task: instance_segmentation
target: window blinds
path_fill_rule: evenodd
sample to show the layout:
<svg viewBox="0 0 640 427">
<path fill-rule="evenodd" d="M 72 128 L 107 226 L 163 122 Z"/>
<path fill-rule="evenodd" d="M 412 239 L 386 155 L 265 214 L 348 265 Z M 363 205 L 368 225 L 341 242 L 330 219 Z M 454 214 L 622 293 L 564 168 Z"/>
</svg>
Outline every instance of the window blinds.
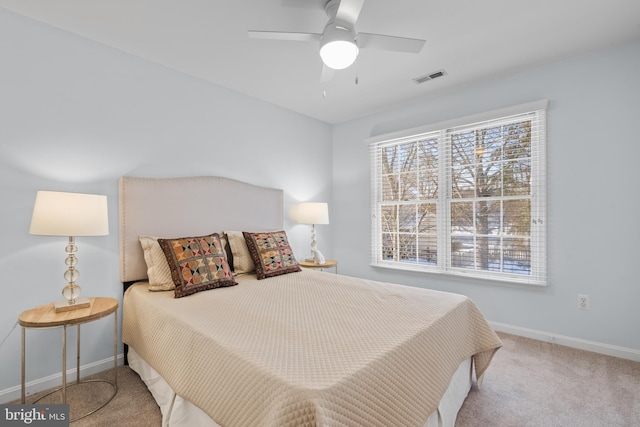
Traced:
<svg viewBox="0 0 640 427">
<path fill-rule="evenodd" d="M 370 140 L 372 175 L 372 225 L 371 256 L 372 264 L 377 266 L 463 275 L 539 285 L 546 283 L 545 152 L 546 100 L 407 131 Z"/>
</svg>

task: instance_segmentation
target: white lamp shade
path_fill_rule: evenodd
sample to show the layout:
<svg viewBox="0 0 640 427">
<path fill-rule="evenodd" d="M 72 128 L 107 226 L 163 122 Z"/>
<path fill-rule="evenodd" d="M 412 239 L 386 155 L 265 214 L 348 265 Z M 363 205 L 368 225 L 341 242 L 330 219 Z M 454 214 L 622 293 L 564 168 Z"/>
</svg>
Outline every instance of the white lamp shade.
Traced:
<svg viewBox="0 0 640 427">
<path fill-rule="evenodd" d="M 325 65 L 330 68 L 338 70 L 347 68 L 354 63 L 358 55 L 359 51 L 355 41 L 355 32 L 351 29 L 334 23 L 330 23 L 325 27 L 320 44 L 320 55 Z"/>
<path fill-rule="evenodd" d="M 344 69 L 353 64 L 358 54 L 358 48 L 354 43 L 346 41 L 334 41 L 324 45 L 320 50 L 320 54 L 324 64 L 333 69 L 339 70 Z"/>
<path fill-rule="evenodd" d="M 36 197 L 29 234 L 38 235 L 61 236 L 101 236 L 109 234 L 108 220 L 107 197 L 102 195 L 47 191 L 38 191 Z"/>
<path fill-rule="evenodd" d="M 307 203 L 302 203 L 290 206 L 289 214 L 292 221 L 302 224 L 329 224 L 328 205 L 327 203 L 314 203 L 311 202 Z"/>
</svg>

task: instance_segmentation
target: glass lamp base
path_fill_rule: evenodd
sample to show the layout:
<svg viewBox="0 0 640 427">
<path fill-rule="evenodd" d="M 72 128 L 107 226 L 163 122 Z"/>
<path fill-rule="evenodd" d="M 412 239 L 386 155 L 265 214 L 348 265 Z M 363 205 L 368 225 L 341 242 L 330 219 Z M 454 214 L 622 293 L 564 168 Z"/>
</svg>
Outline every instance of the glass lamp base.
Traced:
<svg viewBox="0 0 640 427">
<path fill-rule="evenodd" d="M 54 303 L 55 312 L 61 312 L 70 311 L 78 309 L 87 308 L 91 306 L 90 302 L 88 298 L 77 298 L 73 304 L 69 304 L 69 300 L 58 301 Z"/>
</svg>

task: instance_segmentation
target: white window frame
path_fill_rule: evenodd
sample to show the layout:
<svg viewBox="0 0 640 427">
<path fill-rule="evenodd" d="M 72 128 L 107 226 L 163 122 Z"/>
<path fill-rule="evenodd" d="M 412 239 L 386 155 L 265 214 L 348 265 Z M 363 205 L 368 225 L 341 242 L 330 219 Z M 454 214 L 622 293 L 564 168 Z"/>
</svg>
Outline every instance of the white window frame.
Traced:
<svg viewBox="0 0 640 427">
<path fill-rule="evenodd" d="M 543 100 L 456 119 L 366 139 L 366 143 L 370 145 L 371 152 L 371 265 L 377 267 L 444 274 L 538 286 L 546 286 L 546 112 L 548 101 Z M 531 157 L 531 221 L 531 274 L 521 274 L 452 267 L 450 245 L 451 230 L 449 206 L 452 200 L 450 178 L 451 148 L 447 138 L 452 129 L 480 124 L 484 126 L 491 126 L 490 121 L 506 120 L 524 114 L 534 114 L 538 124 L 538 131 L 532 132 Z M 431 265 L 384 260 L 382 256 L 382 235 L 381 206 L 389 202 L 382 202 L 382 178 L 380 172 L 380 153 L 382 147 L 434 137 L 438 137 L 438 168 L 437 229 L 437 265 Z M 498 199 L 506 200 L 509 198 L 501 195 Z"/>
</svg>

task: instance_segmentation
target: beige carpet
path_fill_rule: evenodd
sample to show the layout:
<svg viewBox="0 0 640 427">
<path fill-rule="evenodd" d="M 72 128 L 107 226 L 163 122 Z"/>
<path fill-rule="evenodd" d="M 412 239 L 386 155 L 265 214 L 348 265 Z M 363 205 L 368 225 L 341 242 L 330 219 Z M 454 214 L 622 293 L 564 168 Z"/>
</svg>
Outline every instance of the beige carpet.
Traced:
<svg viewBox="0 0 640 427">
<path fill-rule="evenodd" d="M 118 391 L 111 401 L 103 408 L 88 416 L 70 424 L 74 427 L 109 427 L 113 426 L 132 427 L 154 427 L 161 426 L 162 418 L 159 408 L 148 390 L 137 374 L 127 366 L 120 366 L 118 370 Z M 89 383 L 67 387 L 67 401 L 70 407 L 70 418 L 74 419 L 96 408 L 110 396 L 113 391 L 112 385 L 104 383 Z M 59 391 L 43 398 L 37 403 L 61 403 L 61 395 Z M 105 379 L 113 382 L 113 370 L 109 370 L 86 379 Z M 48 392 L 43 392 L 27 398 L 27 403 L 31 403 Z"/>
<path fill-rule="evenodd" d="M 473 387 L 458 416 L 456 427 L 497 426 L 512 427 L 533 426 L 592 427 L 627 427 L 640 426 L 640 363 L 583 351 L 548 343 L 500 333 L 505 346 L 497 352 L 486 374 L 481 388 Z"/>
<path fill-rule="evenodd" d="M 625 427 L 640 426 L 640 363 L 577 350 L 557 345 L 500 333 L 505 346 L 499 350 L 486 374 L 481 390 L 474 385 L 458 416 L 456 427 L 522 427 L 526 426 L 545 427 Z M 152 397 L 137 375 L 127 367 L 120 367 L 118 371 L 118 392 L 112 401 L 104 408 L 90 416 L 72 423 L 73 427 L 98 426 L 161 426 L 161 414 Z M 72 388 L 69 392 L 72 419 L 84 409 L 78 402 L 90 403 L 110 392 L 110 386 L 106 385 L 91 391 L 82 386 Z M 112 377 L 111 371 L 97 376 Z"/>
</svg>

